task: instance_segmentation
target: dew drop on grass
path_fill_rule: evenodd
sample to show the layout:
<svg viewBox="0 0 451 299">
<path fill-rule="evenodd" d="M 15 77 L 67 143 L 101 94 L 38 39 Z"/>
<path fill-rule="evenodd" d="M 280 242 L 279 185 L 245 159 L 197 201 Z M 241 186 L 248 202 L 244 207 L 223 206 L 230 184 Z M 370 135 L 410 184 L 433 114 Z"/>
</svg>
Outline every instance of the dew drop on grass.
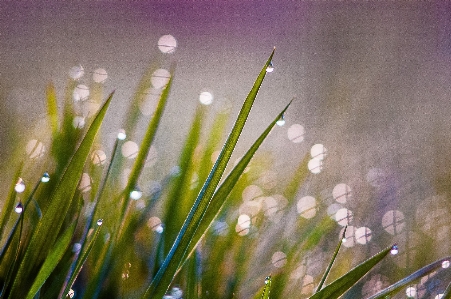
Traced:
<svg viewBox="0 0 451 299">
<path fill-rule="evenodd" d="M 265 284 L 269 284 L 271 281 L 271 277 L 269 276 L 265 278 Z"/>
<path fill-rule="evenodd" d="M 130 198 L 134 199 L 132 200 L 137 200 L 141 198 L 142 196 L 142 192 L 138 187 L 134 187 L 136 188 L 130 192 Z"/>
<path fill-rule="evenodd" d="M 171 289 L 171 293 L 170 293 L 172 297 L 178 299 L 182 298 L 183 292 L 180 288 L 176 287 L 174 287 Z"/>
<path fill-rule="evenodd" d="M 44 173 L 41 178 L 41 182 L 46 183 L 50 181 L 50 177 L 48 173 L 49 172 L 44 172 Z"/>
<path fill-rule="evenodd" d="M 399 250 L 397 245 L 393 245 L 390 252 L 393 256 L 394 255 L 398 254 Z"/>
<path fill-rule="evenodd" d="M 274 71 L 274 67 L 272 61 L 271 61 L 268 66 L 266 70 L 266 72 L 270 73 Z"/>
<path fill-rule="evenodd" d="M 23 206 L 21 202 L 20 202 L 16 205 L 15 210 L 15 212 L 19 214 L 21 214 L 23 211 Z"/>
<path fill-rule="evenodd" d="M 70 297 L 68 298 L 74 298 L 75 295 L 75 291 L 72 289 L 70 289 L 67 295 Z"/>
<path fill-rule="evenodd" d="M 81 249 L 82 245 L 79 243 L 74 243 L 73 247 L 72 248 L 72 252 L 74 253 L 78 253 Z"/>
<path fill-rule="evenodd" d="M 445 269 L 449 268 L 450 264 L 450 261 L 446 260 L 442 262 L 442 268 Z"/>
<path fill-rule="evenodd" d="M 23 180 L 21 179 L 23 178 L 19 178 L 18 181 L 15 186 L 15 191 L 18 193 L 22 193 L 25 189 L 25 184 Z"/>
<path fill-rule="evenodd" d="M 100 226 L 103 224 L 103 219 L 98 219 L 97 221 L 97 225 Z"/>
<path fill-rule="evenodd" d="M 120 129 L 118 132 L 117 139 L 121 140 L 125 140 L 126 138 L 126 133 L 124 129 Z"/>
<path fill-rule="evenodd" d="M 279 126 L 283 126 L 285 123 L 285 119 L 283 113 L 280 118 L 277 120 L 276 124 Z"/>
</svg>

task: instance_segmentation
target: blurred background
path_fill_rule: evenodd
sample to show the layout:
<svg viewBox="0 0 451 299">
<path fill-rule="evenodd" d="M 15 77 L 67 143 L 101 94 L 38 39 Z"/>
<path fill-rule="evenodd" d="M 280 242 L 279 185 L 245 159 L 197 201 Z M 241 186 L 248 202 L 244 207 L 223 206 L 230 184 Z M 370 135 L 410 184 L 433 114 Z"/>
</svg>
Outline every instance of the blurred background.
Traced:
<svg viewBox="0 0 451 299">
<path fill-rule="evenodd" d="M 345 250 L 368 252 L 385 247 L 394 242 L 399 243 L 400 253 L 397 262 L 402 269 L 425 264 L 450 253 L 451 139 L 451 3 L 444 1 L 297 1 L 293 0 L 225 1 L 156 0 L 152 1 L 73 1 L 63 2 L 37 0 L 33 1 L 0 1 L 0 155 L 3 171 L 11 172 L 6 166 L 12 156 L 19 161 L 40 156 L 36 152 L 45 149 L 45 86 L 53 81 L 62 108 L 66 85 L 71 77 L 87 88 L 92 82 L 101 83 L 104 95 L 115 90 L 115 95 L 103 128 L 102 148 L 108 154 L 111 150 L 117 130 L 121 128 L 129 104 L 143 74 L 151 67 L 165 69 L 177 63 L 172 91 L 154 147 L 155 160 L 152 177 L 156 180 L 178 163 L 178 157 L 202 93 L 207 92 L 214 98 L 208 109 L 212 116 L 227 109 L 234 118 L 259 71 L 274 47 L 276 51 L 273 61 L 274 71 L 267 75 L 236 151 L 235 159 L 240 157 L 269 123 L 290 100 L 295 99 L 285 116 L 285 126 L 276 127 L 260 149 L 267 159 L 267 177 L 260 178 L 260 183 L 275 180 L 273 188 L 281 185 L 316 143 L 318 152 L 326 156 L 298 193 L 296 217 L 315 217 L 302 212 L 326 207 L 337 223 L 337 241 L 341 226 L 352 225 Z M 426 244 L 430 254 L 415 256 L 415 250 Z M 377 281 L 387 281 L 380 277 L 368 280 L 377 287 Z M 9 177 L 1 176 L 2 185 L 9 184 Z M 307 195 L 314 196 L 314 201 L 303 199 Z M 304 272 L 300 277 L 302 285 L 306 281 Z M 146 106 L 139 108 L 145 116 Z"/>
</svg>

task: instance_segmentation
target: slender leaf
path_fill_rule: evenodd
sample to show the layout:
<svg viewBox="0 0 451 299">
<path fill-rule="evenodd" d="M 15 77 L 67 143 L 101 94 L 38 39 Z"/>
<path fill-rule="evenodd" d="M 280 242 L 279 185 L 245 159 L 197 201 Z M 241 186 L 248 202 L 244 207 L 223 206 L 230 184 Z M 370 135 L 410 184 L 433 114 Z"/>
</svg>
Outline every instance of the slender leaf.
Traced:
<svg viewBox="0 0 451 299">
<path fill-rule="evenodd" d="M 150 284 L 142 298 L 147 298 L 151 296 L 158 298 L 162 297 L 166 292 L 179 266 L 182 262 L 192 238 L 197 230 L 200 221 L 216 189 L 228 163 L 245 123 L 257 94 L 266 74 L 266 70 L 272 59 L 274 52 L 273 51 L 256 80 L 241 109 L 234 126 L 211 171 L 183 225 L 174 243 L 163 264 Z"/>
<path fill-rule="evenodd" d="M 443 294 L 444 295 L 440 298 L 443 299 L 450 299 L 451 297 L 451 283 L 449 283 Z"/>
<path fill-rule="evenodd" d="M 199 242 L 202 237 L 211 225 L 214 220 L 220 213 L 225 204 L 226 198 L 246 168 L 253 156 L 265 139 L 269 134 L 276 123 L 289 107 L 292 101 L 281 111 L 254 143 L 242 158 L 233 169 L 215 193 L 208 207 L 190 244 L 188 252 L 191 254 Z"/>
<path fill-rule="evenodd" d="M 346 225 L 343 231 L 342 236 L 335 250 L 332 258 L 320 282 L 317 287 L 316 292 L 319 292 L 321 289 L 332 267 L 335 261 L 337 255 L 341 246 L 346 233 L 347 225 Z"/>
<path fill-rule="evenodd" d="M 68 280 L 64 289 L 60 294 L 60 298 L 65 298 L 73 284 L 75 280 L 80 272 L 83 265 L 88 257 L 99 234 L 101 226 L 101 222 L 99 226 L 99 223 L 95 229 L 94 235 L 91 240 L 87 243 L 84 243 L 82 248 L 81 249 L 81 253 L 75 261 L 74 268 Z"/>
<path fill-rule="evenodd" d="M 451 256 L 444 258 L 436 261 L 418 270 L 406 277 L 402 279 L 390 286 L 369 297 L 368 299 L 380 299 L 385 298 L 390 295 L 395 293 L 401 288 L 409 284 L 413 281 L 422 277 L 440 268 L 443 262 L 451 260 Z"/>
<path fill-rule="evenodd" d="M 370 270 L 378 263 L 388 254 L 389 254 L 393 246 L 390 246 L 354 268 L 341 277 L 336 280 L 309 298 L 312 299 L 335 299 L 339 297 L 358 281 Z"/>
<path fill-rule="evenodd" d="M 47 105 L 47 114 L 49 118 L 49 121 L 52 133 L 52 137 L 55 138 L 56 135 L 57 137 L 58 129 L 58 111 L 56 93 L 55 88 L 53 84 L 49 84 L 47 87 L 46 91 Z"/>
<path fill-rule="evenodd" d="M 97 132 L 102 122 L 112 98 L 113 94 L 112 92 L 107 100 L 96 116 L 86 134 L 68 165 L 57 185 L 51 197 L 50 203 L 43 217 L 36 227 L 21 263 L 11 291 L 12 297 L 22 298 L 27 289 L 27 282 L 34 271 L 33 269 L 40 264 L 55 241 L 63 224 L 75 193 L 84 165 Z"/>
<path fill-rule="evenodd" d="M 10 186 L 7 198 L 1 210 L 0 219 L 0 239 L 2 239 L 5 228 L 12 214 L 16 196 L 15 186 L 20 176 L 20 174 L 22 170 L 22 163 L 19 168 L 17 170 L 15 176 L 14 176 Z"/>
<path fill-rule="evenodd" d="M 265 286 L 262 294 L 261 299 L 267 299 L 271 298 L 269 296 L 270 294 L 272 281 L 271 276 L 269 276 L 265 278 Z"/>
<path fill-rule="evenodd" d="M 71 226 L 69 226 L 63 234 L 57 241 L 53 249 L 49 253 L 37 275 L 25 299 L 33 299 L 47 279 L 56 267 L 59 262 L 70 244 L 73 235 L 76 227 L 75 221 Z"/>
</svg>

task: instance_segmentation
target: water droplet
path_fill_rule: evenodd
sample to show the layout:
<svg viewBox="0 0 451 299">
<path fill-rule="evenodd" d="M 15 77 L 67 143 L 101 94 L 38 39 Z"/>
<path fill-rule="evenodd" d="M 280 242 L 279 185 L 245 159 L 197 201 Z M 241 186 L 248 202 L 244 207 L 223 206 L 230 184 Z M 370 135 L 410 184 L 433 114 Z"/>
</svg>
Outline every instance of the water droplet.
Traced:
<svg viewBox="0 0 451 299">
<path fill-rule="evenodd" d="M 393 245 L 390 252 L 393 256 L 394 255 L 398 254 L 399 250 L 397 245 Z"/>
<path fill-rule="evenodd" d="M 120 129 L 118 132 L 117 138 L 120 140 L 125 140 L 126 138 L 126 133 L 124 129 Z"/>
<path fill-rule="evenodd" d="M 130 192 L 130 198 L 131 198 L 135 200 L 137 200 L 141 198 L 142 196 L 142 192 L 138 187 L 134 187 L 136 188 Z"/>
<path fill-rule="evenodd" d="M 78 253 L 81 249 L 82 245 L 79 243 L 74 243 L 73 247 L 72 248 L 72 252 L 74 253 Z"/>
<path fill-rule="evenodd" d="M 19 178 L 18 181 L 15 186 L 15 191 L 19 193 L 22 193 L 25 189 L 25 184 L 23 180 L 21 179 L 23 178 Z"/>
<path fill-rule="evenodd" d="M 49 172 L 44 172 L 44 173 L 41 178 L 41 182 L 46 183 L 50 181 L 50 177 L 48 173 Z"/>
<path fill-rule="evenodd" d="M 103 219 L 98 219 L 97 221 L 97 225 L 100 226 L 103 224 Z"/>
<path fill-rule="evenodd" d="M 162 224 L 158 225 L 155 229 L 155 233 L 156 232 L 160 234 L 163 233 L 164 229 L 164 226 Z"/>
<path fill-rule="evenodd" d="M 177 299 L 182 298 L 183 293 L 181 289 L 177 287 L 173 287 L 170 294 L 172 294 L 170 295 Z"/>
<path fill-rule="evenodd" d="M 446 260 L 447 261 L 443 261 L 442 264 L 442 268 L 445 268 L 443 269 L 449 268 L 450 264 L 450 261 Z"/>
<path fill-rule="evenodd" d="M 75 295 L 75 291 L 72 289 L 70 289 L 67 295 L 70 297 L 68 298 L 74 298 Z"/>
<path fill-rule="evenodd" d="M 269 284 L 271 281 L 271 276 L 269 276 L 265 278 L 265 284 Z"/>
<path fill-rule="evenodd" d="M 210 105 L 213 101 L 213 95 L 209 92 L 205 91 L 200 93 L 199 98 L 200 103 L 204 105 Z"/>
<path fill-rule="evenodd" d="M 23 211 L 23 206 L 21 202 L 20 202 L 16 205 L 15 210 L 15 212 L 19 214 L 21 214 Z"/>
<path fill-rule="evenodd" d="M 268 66 L 266 70 L 266 72 L 270 73 L 274 71 L 274 69 L 273 62 L 271 61 Z"/>
<path fill-rule="evenodd" d="M 285 120 L 284 115 L 283 113 L 280 118 L 279 117 L 279 121 L 278 119 L 276 123 L 278 126 L 283 126 L 285 124 Z"/>
<path fill-rule="evenodd" d="M 343 243 L 347 241 L 346 237 L 345 239 L 344 237 L 342 240 Z"/>
</svg>

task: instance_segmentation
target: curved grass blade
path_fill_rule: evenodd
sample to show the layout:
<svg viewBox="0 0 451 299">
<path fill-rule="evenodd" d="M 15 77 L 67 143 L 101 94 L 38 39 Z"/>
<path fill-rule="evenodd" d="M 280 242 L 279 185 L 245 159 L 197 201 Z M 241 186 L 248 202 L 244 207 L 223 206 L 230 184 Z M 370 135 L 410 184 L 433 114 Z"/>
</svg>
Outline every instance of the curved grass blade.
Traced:
<svg viewBox="0 0 451 299">
<path fill-rule="evenodd" d="M 450 299 L 451 297 L 451 283 L 449 283 L 443 294 L 444 295 L 440 298 L 443 299 Z"/>
<path fill-rule="evenodd" d="M 276 123 L 289 107 L 292 101 L 278 114 L 278 115 L 270 124 L 254 143 L 242 158 L 233 169 L 215 193 L 207 209 L 200 222 L 198 229 L 193 237 L 187 252 L 191 254 L 202 237 L 211 225 L 214 220 L 221 212 L 222 208 L 225 204 L 226 198 L 246 168 L 253 156 L 260 146 L 269 134 Z"/>
<path fill-rule="evenodd" d="M 367 299 L 379 299 L 386 298 L 392 294 L 396 293 L 401 288 L 409 284 L 413 281 L 422 277 L 440 268 L 441 268 L 443 262 L 451 260 L 451 256 L 444 258 L 436 261 L 418 270 L 406 277 L 402 279 L 390 286 L 371 296 Z"/>
<path fill-rule="evenodd" d="M 49 84 L 46 89 L 47 107 L 47 112 L 51 129 L 52 133 L 52 137 L 54 138 L 57 136 L 59 128 L 58 127 L 58 111 L 56 93 L 55 88 L 53 84 Z"/>
<path fill-rule="evenodd" d="M 271 276 L 269 276 L 265 278 L 265 286 L 262 294 L 261 299 L 267 299 L 271 298 L 269 296 L 270 294 L 272 281 Z"/>
<path fill-rule="evenodd" d="M 392 246 L 390 246 L 354 268 L 347 273 L 319 291 L 308 299 L 335 299 L 339 297 L 358 281 L 370 270 L 386 256 L 391 252 Z"/>
<path fill-rule="evenodd" d="M 83 265 L 88 257 L 99 234 L 101 226 L 100 222 L 95 229 L 94 235 L 91 240 L 87 244 L 86 242 L 84 243 L 82 248 L 81 249 L 82 254 L 75 260 L 75 263 L 74 268 L 67 282 L 65 282 L 65 286 L 60 294 L 59 298 L 65 298 L 70 290 L 75 280 L 80 272 Z"/>
<path fill-rule="evenodd" d="M 41 263 L 48 252 L 53 245 L 63 224 L 77 188 L 78 182 L 83 170 L 84 165 L 90 151 L 91 146 L 95 139 L 96 134 L 101 125 L 113 95 L 112 92 L 93 121 L 86 134 L 69 163 L 51 196 L 50 202 L 46 212 L 36 227 L 21 263 L 11 291 L 12 297 L 18 298 L 22 298 L 27 289 L 26 281 L 29 281 L 34 268 Z"/>
<path fill-rule="evenodd" d="M 54 248 L 50 252 L 45 260 L 30 289 L 25 299 L 33 299 L 47 279 L 56 267 L 59 262 L 63 256 L 65 252 L 69 246 L 76 227 L 76 223 L 74 222 L 68 227 L 64 233 L 58 240 L 55 244 Z"/>
<path fill-rule="evenodd" d="M 345 239 L 345 234 L 347 229 L 347 225 L 346 225 L 343 231 L 342 236 L 335 250 L 331 260 L 316 290 L 316 292 L 319 292 L 321 289 L 332 267 L 335 261 L 337 255 L 342 244 L 344 237 Z"/>
<path fill-rule="evenodd" d="M 11 216 L 15 201 L 16 197 L 15 185 L 20 176 L 22 169 L 23 164 L 21 164 L 17 170 L 12 181 L 9 189 L 7 198 L 3 206 L 2 207 L 0 217 L 0 239 L 2 239 L 5 227 L 9 220 Z"/>
<path fill-rule="evenodd" d="M 266 74 L 266 70 L 271 61 L 274 54 L 274 49 L 269 58 L 259 74 L 241 109 L 233 128 L 227 140 L 220 153 L 218 158 L 191 209 L 173 245 L 161 267 L 144 294 L 142 298 L 147 298 L 151 297 L 159 298 L 164 296 L 179 266 L 182 262 L 192 238 L 197 230 L 199 223 L 216 189 L 228 163 L 245 123 L 257 94 Z"/>
</svg>

